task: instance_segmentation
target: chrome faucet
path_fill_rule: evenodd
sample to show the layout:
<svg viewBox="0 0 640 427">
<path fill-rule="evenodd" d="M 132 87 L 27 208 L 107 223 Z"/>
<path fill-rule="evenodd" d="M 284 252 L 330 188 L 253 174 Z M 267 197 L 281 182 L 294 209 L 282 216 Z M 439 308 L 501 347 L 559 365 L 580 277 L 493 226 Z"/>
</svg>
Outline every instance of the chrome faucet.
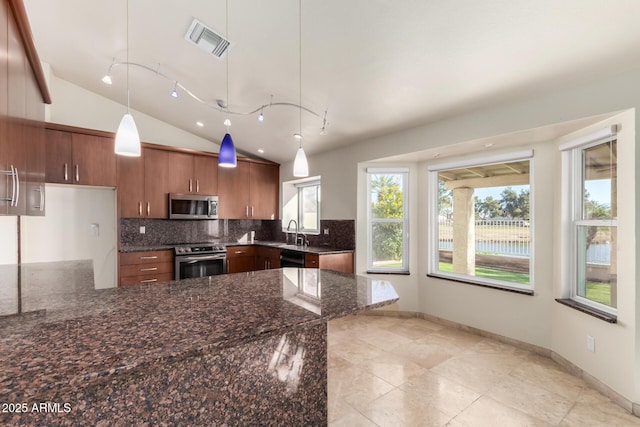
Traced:
<svg viewBox="0 0 640 427">
<path fill-rule="evenodd" d="M 295 219 L 291 219 L 288 224 L 287 229 L 287 243 L 289 243 L 289 237 L 291 225 L 292 221 L 293 222 L 295 226 L 295 235 L 294 244 L 298 245 L 297 244 L 298 240 L 298 224 L 296 220 Z"/>
</svg>

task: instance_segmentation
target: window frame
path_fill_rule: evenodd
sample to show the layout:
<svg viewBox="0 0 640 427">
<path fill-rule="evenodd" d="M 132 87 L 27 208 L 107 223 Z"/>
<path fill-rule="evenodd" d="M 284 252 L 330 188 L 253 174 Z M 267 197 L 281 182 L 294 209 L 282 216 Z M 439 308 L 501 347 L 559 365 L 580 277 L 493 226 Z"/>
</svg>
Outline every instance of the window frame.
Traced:
<svg viewBox="0 0 640 427">
<path fill-rule="evenodd" d="M 490 155 L 483 155 L 461 160 L 436 163 L 427 166 L 429 195 L 428 200 L 428 228 L 429 232 L 428 245 L 427 276 L 450 280 L 466 284 L 482 286 L 495 289 L 533 295 L 535 288 L 535 192 L 534 178 L 535 161 L 533 148 L 520 151 L 500 153 Z M 529 160 L 529 221 L 530 237 L 529 260 L 529 284 L 526 285 L 488 278 L 443 271 L 439 270 L 439 199 L 438 176 L 441 171 L 478 166 L 484 166 L 514 162 Z"/>
<path fill-rule="evenodd" d="M 410 274 L 409 249 L 409 187 L 410 171 L 408 167 L 368 167 L 366 172 L 367 198 L 366 196 L 367 218 L 367 273 L 398 274 Z M 398 174 L 402 175 L 403 213 L 402 219 L 397 219 L 373 218 L 371 207 L 371 189 L 372 177 L 375 175 L 383 175 L 385 174 Z M 402 223 L 403 235 L 402 266 L 393 268 L 386 267 L 386 268 L 377 267 L 373 265 L 373 223 Z"/>
<path fill-rule="evenodd" d="M 298 213 L 297 217 L 299 232 L 302 233 L 315 235 L 320 233 L 321 193 L 321 184 L 320 180 L 314 180 L 310 181 L 307 181 L 295 184 L 297 190 L 298 204 Z M 302 196 L 304 189 L 308 188 L 311 187 L 316 187 L 316 206 L 317 214 L 316 227 L 312 229 L 303 228 L 304 223 L 303 218 L 304 214 L 303 205 L 304 201 Z"/>
<path fill-rule="evenodd" d="M 579 280 L 579 258 L 582 256 L 580 246 L 579 228 L 593 226 L 618 228 L 618 219 L 583 219 L 584 199 L 583 154 L 587 149 L 614 141 L 619 142 L 615 131 L 612 135 L 589 140 L 578 144 L 572 144 L 564 149 L 564 155 L 568 156 L 568 178 L 569 184 L 570 216 L 569 220 L 570 224 L 567 234 L 570 242 L 570 269 L 568 275 L 570 286 L 570 299 L 581 305 L 616 316 L 618 312 L 617 308 L 591 300 L 578 294 Z"/>
</svg>

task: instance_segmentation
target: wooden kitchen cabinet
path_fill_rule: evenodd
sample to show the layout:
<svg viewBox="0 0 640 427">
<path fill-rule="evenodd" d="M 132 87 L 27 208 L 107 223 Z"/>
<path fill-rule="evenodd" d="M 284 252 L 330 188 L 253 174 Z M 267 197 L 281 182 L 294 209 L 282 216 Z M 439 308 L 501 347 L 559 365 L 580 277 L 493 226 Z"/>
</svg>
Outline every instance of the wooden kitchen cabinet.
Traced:
<svg viewBox="0 0 640 427">
<path fill-rule="evenodd" d="M 231 246 L 227 248 L 226 260 L 227 264 L 227 273 L 234 273 L 254 271 L 256 270 L 256 251 L 254 246 Z"/>
<path fill-rule="evenodd" d="M 256 269 L 259 270 L 275 269 L 280 268 L 280 249 L 276 248 L 272 248 L 263 246 L 257 246 L 256 249 Z"/>
<path fill-rule="evenodd" d="M 305 254 L 305 268 L 316 268 L 332 270 L 347 273 L 354 273 L 353 260 L 353 252 L 348 253 L 324 254 L 313 254 L 309 253 Z"/>
<path fill-rule="evenodd" d="M 168 198 L 166 189 L 167 171 L 169 164 L 167 151 L 143 148 L 140 157 L 117 156 L 117 178 L 118 210 L 120 218 L 168 218 Z"/>
<path fill-rule="evenodd" d="M 169 152 L 169 162 L 171 169 L 167 190 L 171 193 L 216 195 L 218 190 L 217 181 L 217 157 L 176 152 Z"/>
<path fill-rule="evenodd" d="M 139 252 L 121 253 L 119 258 L 120 262 L 119 271 L 119 285 L 124 286 L 160 283 L 174 280 L 174 253 L 170 250 L 163 250 L 161 251 L 151 251 Z"/>
<path fill-rule="evenodd" d="M 50 183 L 72 184 L 98 186 L 115 187 L 117 182 L 116 175 L 116 156 L 114 152 L 114 136 L 105 132 L 90 131 L 63 125 L 47 124 L 46 137 L 46 181 Z"/>
<path fill-rule="evenodd" d="M 15 199 L 7 205 L 7 215 L 21 215 L 25 213 L 26 206 L 25 199 L 20 192 L 20 185 L 26 183 L 26 163 L 27 155 L 25 142 L 26 138 L 24 120 L 26 113 L 26 61 L 16 21 L 12 13 L 8 13 L 7 26 L 8 30 L 7 35 L 6 55 L 7 77 L 8 84 L 7 97 L 2 101 L 7 103 L 6 140 L 5 140 L 2 169 L 6 171 L 17 170 L 17 176 L 9 176 L 5 197 Z"/>
<path fill-rule="evenodd" d="M 44 169 L 41 154 L 44 148 L 43 144 L 44 102 L 50 102 L 39 59 L 31 38 L 31 32 L 22 2 L 4 2 L 0 7 L 0 215 L 44 215 L 42 202 L 44 189 L 43 183 Z M 42 191 L 32 197 L 39 185 Z"/>
<path fill-rule="evenodd" d="M 118 156 L 117 178 L 118 200 L 118 209 L 120 217 L 129 218 L 168 218 L 168 203 L 169 193 L 216 195 L 217 191 L 217 157 L 213 156 L 191 154 L 159 148 L 149 148 L 147 143 L 140 157 L 130 157 Z"/>
<path fill-rule="evenodd" d="M 44 122 L 45 110 L 41 95 L 35 78 L 32 73 L 27 73 L 26 100 L 26 120 L 25 124 L 27 161 L 26 168 L 26 181 L 23 192 L 26 204 L 25 213 L 30 216 L 44 216 L 46 211 L 45 176 L 46 161 L 45 152 L 46 151 Z"/>
<path fill-rule="evenodd" d="M 277 219 L 279 210 L 278 206 L 279 200 L 279 165 L 247 160 L 238 160 L 236 168 L 218 168 L 220 212 L 220 217 L 226 219 Z"/>
<path fill-rule="evenodd" d="M 250 165 L 250 185 L 249 189 L 250 195 L 251 217 L 255 219 L 265 219 L 269 220 L 278 219 L 279 215 L 279 165 L 259 163 L 252 162 Z"/>
<path fill-rule="evenodd" d="M 249 207 L 250 163 L 238 159 L 236 168 L 218 168 L 218 182 L 219 188 L 218 192 L 219 198 L 219 217 L 225 219 L 244 219 L 249 218 Z"/>
</svg>

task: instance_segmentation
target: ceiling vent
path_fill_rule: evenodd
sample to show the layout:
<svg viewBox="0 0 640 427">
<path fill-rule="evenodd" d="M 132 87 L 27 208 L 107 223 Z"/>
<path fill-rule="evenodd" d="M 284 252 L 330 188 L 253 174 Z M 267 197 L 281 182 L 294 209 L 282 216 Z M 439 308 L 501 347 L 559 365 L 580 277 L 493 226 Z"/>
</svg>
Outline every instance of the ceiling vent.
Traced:
<svg viewBox="0 0 640 427">
<path fill-rule="evenodd" d="M 230 42 L 197 19 L 194 19 L 185 36 L 185 39 L 191 42 L 203 50 L 219 58 L 223 58 L 227 51 L 230 44 Z"/>
</svg>

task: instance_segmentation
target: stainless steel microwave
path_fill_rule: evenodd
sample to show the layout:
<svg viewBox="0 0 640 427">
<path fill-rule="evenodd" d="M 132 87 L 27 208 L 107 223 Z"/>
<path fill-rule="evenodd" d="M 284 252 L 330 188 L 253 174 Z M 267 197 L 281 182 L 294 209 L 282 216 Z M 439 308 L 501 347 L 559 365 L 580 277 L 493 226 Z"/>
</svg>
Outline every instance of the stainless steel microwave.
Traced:
<svg viewBox="0 0 640 427">
<path fill-rule="evenodd" d="M 218 196 L 211 195 L 183 194 L 171 193 L 169 196 L 169 219 L 218 219 Z"/>
</svg>

